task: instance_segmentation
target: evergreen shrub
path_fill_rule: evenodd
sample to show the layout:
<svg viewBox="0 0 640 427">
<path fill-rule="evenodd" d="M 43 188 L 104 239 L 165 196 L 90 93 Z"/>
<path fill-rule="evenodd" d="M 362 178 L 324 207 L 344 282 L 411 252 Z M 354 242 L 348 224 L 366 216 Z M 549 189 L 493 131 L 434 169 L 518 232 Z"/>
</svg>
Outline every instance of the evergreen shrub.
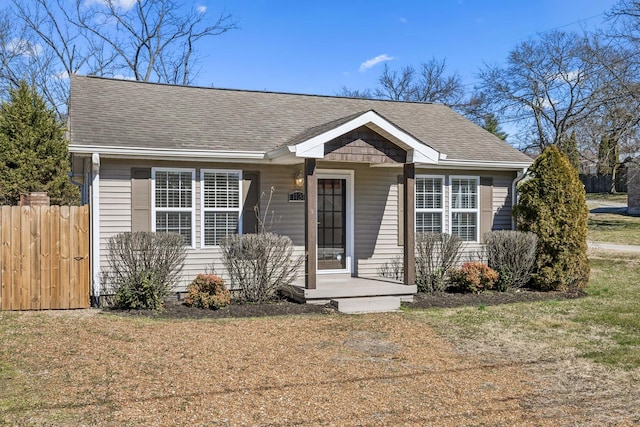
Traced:
<svg viewBox="0 0 640 427">
<path fill-rule="evenodd" d="M 230 292 L 225 286 L 222 278 L 213 274 L 200 274 L 188 285 L 188 294 L 186 300 L 186 305 L 201 308 L 216 310 L 224 307 L 230 304 L 231 296 Z"/>
<path fill-rule="evenodd" d="M 65 137 L 65 127 L 57 118 L 54 111 L 48 108 L 43 99 L 38 95 L 37 90 L 23 81 L 17 88 L 9 90 L 9 99 L 1 104 L 0 111 L 0 204 L 18 205 L 20 194 L 38 191 L 46 192 L 53 205 L 77 204 L 79 200 L 79 189 L 71 183 L 67 174 L 70 170 L 68 143 Z"/>
<path fill-rule="evenodd" d="M 451 284 L 457 289 L 462 292 L 469 292 L 476 293 L 493 289 L 499 278 L 499 274 L 487 265 L 480 262 L 465 262 L 460 269 L 456 269 L 451 272 Z"/>
<path fill-rule="evenodd" d="M 585 191 L 576 171 L 565 156 L 554 146 L 548 146 L 529 169 L 529 177 L 521 182 L 518 189 L 520 194 L 518 205 L 514 209 L 518 230 L 536 233 L 538 237 L 536 259 L 532 276 L 534 286 L 542 290 L 575 291 L 587 287 L 589 276 L 589 266 L 586 244 L 588 211 L 586 204 Z"/>
</svg>

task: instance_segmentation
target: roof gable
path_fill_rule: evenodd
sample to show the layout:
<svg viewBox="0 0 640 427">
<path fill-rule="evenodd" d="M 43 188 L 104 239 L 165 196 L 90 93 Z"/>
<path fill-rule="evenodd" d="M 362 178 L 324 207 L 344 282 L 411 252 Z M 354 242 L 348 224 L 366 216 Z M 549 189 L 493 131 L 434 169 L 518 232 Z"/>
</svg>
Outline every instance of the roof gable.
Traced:
<svg viewBox="0 0 640 427">
<path fill-rule="evenodd" d="M 387 139 L 407 152 L 407 162 L 415 162 L 431 164 L 437 163 L 439 156 L 438 152 L 415 138 L 374 111 L 370 110 L 360 114 L 350 116 L 333 122 L 328 126 L 321 126 L 314 136 L 312 131 L 298 142 L 288 146 L 290 152 L 294 153 L 296 157 L 307 158 L 323 158 L 325 154 L 325 144 L 362 126 L 366 126 Z"/>
</svg>

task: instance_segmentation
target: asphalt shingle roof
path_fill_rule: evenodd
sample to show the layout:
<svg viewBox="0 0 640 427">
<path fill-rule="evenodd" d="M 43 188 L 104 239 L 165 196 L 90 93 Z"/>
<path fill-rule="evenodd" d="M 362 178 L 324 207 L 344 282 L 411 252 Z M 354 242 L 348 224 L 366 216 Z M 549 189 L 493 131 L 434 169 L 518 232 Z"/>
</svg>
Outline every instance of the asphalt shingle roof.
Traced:
<svg viewBox="0 0 640 427">
<path fill-rule="evenodd" d="M 216 150 L 269 151 L 318 132 L 332 126 L 337 126 L 362 113 L 373 110 L 423 143 L 446 155 L 448 159 L 485 161 L 530 162 L 531 159 L 475 124 L 443 105 L 334 97 L 168 85 L 73 75 L 71 79 L 70 118 L 70 131 L 71 145 L 90 145 L 106 147 L 129 147 Z"/>
</svg>

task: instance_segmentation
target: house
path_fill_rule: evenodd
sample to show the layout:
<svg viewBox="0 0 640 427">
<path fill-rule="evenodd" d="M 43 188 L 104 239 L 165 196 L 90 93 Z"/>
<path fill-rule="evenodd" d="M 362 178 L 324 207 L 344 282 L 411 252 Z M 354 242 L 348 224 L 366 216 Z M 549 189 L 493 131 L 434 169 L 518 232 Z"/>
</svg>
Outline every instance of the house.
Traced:
<svg viewBox="0 0 640 427">
<path fill-rule="evenodd" d="M 84 177 L 84 194 L 91 206 L 93 294 L 100 296 L 100 268 L 105 266 L 106 239 L 117 233 L 132 231 L 179 232 L 189 247 L 184 273 L 184 285 L 212 267 L 220 274 L 219 242 L 230 234 L 256 232 L 257 222 L 253 206 L 268 210 L 272 231 L 290 236 L 298 252 L 307 254 L 305 268 L 300 277 L 299 298 L 311 301 L 334 297 L 386 293 L 410 298 L 416 290 L 414 259 L 415 233 L 431 231 L 453 233 L 467 242 L 470 251 L 478 249 L 485 231 L 512 228 L 511 210 L 516 182 L 531 163 L 531 159 L 444 105 L 167 85 L 72 75 L 69 116 L 70 148 L 76 181 Z M 379 267 L 394 258 L 402 260 L 405 268 L 404 283 L 394 284 L 364 279 L 378 278 Z M 387 286 L 386 291 L 373 290 L 375 284 Z"/>
</svg>

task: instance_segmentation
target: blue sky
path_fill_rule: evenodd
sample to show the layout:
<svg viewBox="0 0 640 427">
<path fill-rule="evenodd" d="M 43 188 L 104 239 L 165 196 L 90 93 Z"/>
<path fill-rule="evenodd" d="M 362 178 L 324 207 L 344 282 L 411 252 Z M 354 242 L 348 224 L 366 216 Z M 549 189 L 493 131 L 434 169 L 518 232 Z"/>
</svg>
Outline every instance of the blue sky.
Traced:
<svg viewBox="0 0 640 427">
<path fill-rule="evenodd" d="M 516 44 L 552 29 L 579 30 L 585 26 L 591 27 L 602 25 L 603 15 L 614 4 L 615 0 L 513 0 L 367 1 L 308 1 L 242 0 L 208 1 L 201 0 L 195 5 L 207 7 L 207 13 L 217 14 L 224 9 L 236 17 L 241 28 L 208 40 L 199 47 L 204 57 L 195 83 L 202 86 L 333 95 L 343 86 L 353 89 L 373 88 L 385 62 L 393 68 L 409 65 L 417 66 L 433 57 L 440 59 L 446 58 L 448 71 L 457 71 L 471 90 L 475 82 L 478 69 L 483 63 L 501 63 Z M 367 68 L 361 64 L 382 55 L 392 58 Z"/>
</svg>

